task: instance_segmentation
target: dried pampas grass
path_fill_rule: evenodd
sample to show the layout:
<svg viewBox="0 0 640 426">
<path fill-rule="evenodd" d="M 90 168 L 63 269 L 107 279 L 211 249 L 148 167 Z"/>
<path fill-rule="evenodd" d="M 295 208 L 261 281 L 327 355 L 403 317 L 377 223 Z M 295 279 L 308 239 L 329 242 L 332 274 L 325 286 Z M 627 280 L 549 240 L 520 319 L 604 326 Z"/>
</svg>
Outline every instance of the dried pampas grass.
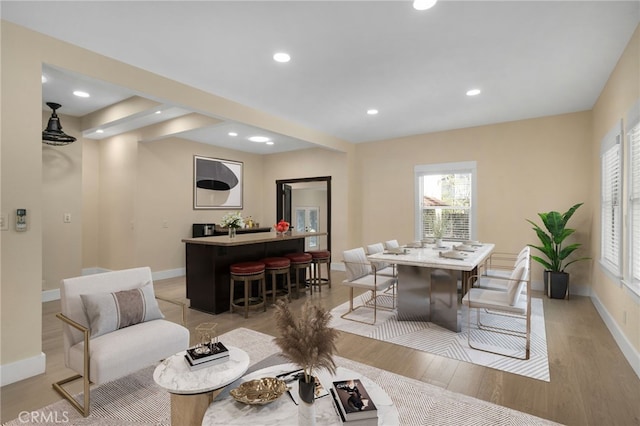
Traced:
<svg viewBox="0 0 640 426">
<path fill-rule="evenodd" d="M 323 308 L 315 305 L 308 300 L 303 306 L 300 317 L 296 319 L 291 312 L 287 303 L 281 300 L 276 305 L 275 317 L 277 329 L 280 333 L 280 337 L 276 337 L 275 341 L 282 351 L 284 357 L 303 368 L 305 376 L 305 382 L 309 382 L 314 370 L 326 368 L 330 373 L 335 374 L 336 366 L 333 357 L 336 351 L 336 340 L 340 332 L 328 326 L 331 319 L 331 314 Z"/>
</svg>

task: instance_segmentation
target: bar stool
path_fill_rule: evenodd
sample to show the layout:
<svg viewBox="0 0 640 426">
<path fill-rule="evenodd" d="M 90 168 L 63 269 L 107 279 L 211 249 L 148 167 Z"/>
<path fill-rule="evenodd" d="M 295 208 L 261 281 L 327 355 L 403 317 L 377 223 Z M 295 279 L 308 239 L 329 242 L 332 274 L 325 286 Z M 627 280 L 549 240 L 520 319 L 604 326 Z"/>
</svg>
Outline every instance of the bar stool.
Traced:
<svg viewBox="0 0 640 426">
<path fill-rule="evenodd" d="M 261 307 L 266 311 L 266 299 L 265 276 L 265 264 L 261 262 L 243 262 L 230 265 L 230 312 L 233 313 L 235 308 L 244 308 L 244 317 L 248 319 L 248 310 Z M 244 298 L 234 299 L 235 281 L 240 281 L 244 282 Z M 259 281 L 258 297 L 250 297 L 250 288 L 253 281 Z"/>
<path fill-rule="evenodd" d="M 271 288 L 272 300 L 275 305 L 277 298 L 289 298 L 291 291 L 290 269 L 291 261 L 285 257 L 269 257 L 261 260 L 261 262 L 265 264 L 265 274 L 271 276 Z M 285 288 L 278 295 L 277 286 L 277 275 L 284 275 L 286 278 Z"/>
<path fill-rule="evenodd" d="M 311 269 L 312 274 L 312 278 L 310 282 L 311 285 L 317 285 L 320 292 L 322 285 L 328 285 L 329 289 L 331 286 L 330 259 L 331 255 L 330 251 L 326 250 L 317 250 L 313 251 L 308 251 L 305 253 L 311 254 L 312 258 Z M 326 265 L 327 274 L 327 278 L 322 278 L 321 266 L 322 264 Z"/>
<path fill-rule="evenodd" d="M 294 283 L 292 279 L 291 288 L 295 287 L 296 290 L 294 294 L 297 299 L 301 289 L 303 289 L 306 282 L 306 270 L 311 267 L 312 256 L 307 253 L 290 253 L 283 255 L 290 260 L 291 264 L 291 273 L 296 281 Z M 300 270 L 304 271 L 305 277 L 301 282 L 300 278 Z M 310 292 L 312 295 L 313 291 L 313 287 L 309 286 Z"/>
</svg>

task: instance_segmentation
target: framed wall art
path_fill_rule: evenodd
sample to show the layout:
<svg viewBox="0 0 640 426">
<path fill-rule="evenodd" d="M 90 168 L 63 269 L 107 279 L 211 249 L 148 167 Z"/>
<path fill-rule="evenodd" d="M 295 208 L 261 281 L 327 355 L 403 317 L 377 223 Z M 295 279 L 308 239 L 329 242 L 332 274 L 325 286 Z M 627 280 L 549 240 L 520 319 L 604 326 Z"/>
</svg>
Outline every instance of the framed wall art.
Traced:
<svg viewBox="0 0 640 426">
<path fill-rule="evenodd" d="M 235 161 L 205 157 L 195 155 L 194 158 L 194 209 L 243 209 L 243 163 Z"/>
</svg>

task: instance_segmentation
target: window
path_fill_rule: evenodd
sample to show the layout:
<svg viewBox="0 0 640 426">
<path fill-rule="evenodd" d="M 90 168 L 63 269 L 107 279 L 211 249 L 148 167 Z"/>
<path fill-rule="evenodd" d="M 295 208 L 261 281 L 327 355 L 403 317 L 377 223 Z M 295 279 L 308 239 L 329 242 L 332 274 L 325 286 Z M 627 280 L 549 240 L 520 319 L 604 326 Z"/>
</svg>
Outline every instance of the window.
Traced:
<svg viewBox="0 0 640 426">
<path fill-rule="evenodd" d="M 473 239 L 476 233 L 475 226 L 476 162 L 465 162 L 461 163 L 447 163 L 415 166 L 416 204 L 416 239 L 420 240 L 426 237 L 434 237 L 433 224 L 434 218 L 441 218 L 447 225 L 444 238 L 458 240 L 466 240 Z"/>
<path fill-rule="evenodd" d="M 629 239 L 628 246 L 628 252 L 629 266 L 625 284 L 629 286 L 636 294 L 640 295 L 640 107 L 640 103 L 638 103 L 628 116 L 627 125 L 627 134 L 629 166 L 628 177 L 628 198 L 627 213 L 629 230 L 627 235 Z"/>
<path fill-rule="evenodd" d="M 605 269 L 616 277 L 621 277 L 621 237 L 622 223 L 621 212 L 622 190 L 622 172 L 621 125 L 617 124 L 604 138 L 601 145 L 601 257 L 600 262 Z"/>
</svg>

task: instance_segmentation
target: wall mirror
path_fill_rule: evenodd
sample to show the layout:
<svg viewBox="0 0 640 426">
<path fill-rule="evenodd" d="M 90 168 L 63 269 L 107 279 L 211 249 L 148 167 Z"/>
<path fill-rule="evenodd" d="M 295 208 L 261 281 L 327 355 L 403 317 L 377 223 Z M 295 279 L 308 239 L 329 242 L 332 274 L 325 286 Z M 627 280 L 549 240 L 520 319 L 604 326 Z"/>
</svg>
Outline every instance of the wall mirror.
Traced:
<svg viewBox="0 0 640 426">
<path fill-rule="evenodd" d="M 277 220 L 283 218 L 291 224 L 292 229 L 299 231 L 308 231 L 327 232 L 326 236 L 305 238 L 305 250 L 331 250 L 331 176 L 318 177 L 284 179 L 276 181 L 277 207 Z"/>
</svg>

